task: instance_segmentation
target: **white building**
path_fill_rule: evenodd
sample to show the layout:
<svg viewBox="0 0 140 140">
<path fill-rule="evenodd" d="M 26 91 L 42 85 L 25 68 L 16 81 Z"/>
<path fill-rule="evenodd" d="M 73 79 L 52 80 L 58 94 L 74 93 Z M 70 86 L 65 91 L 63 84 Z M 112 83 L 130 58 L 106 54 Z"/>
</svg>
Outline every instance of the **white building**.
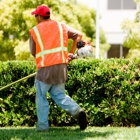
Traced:
<svg viewBox="0 0 140 140">
<path fill-rule="evenodd" d="M 121 57 L 125 57 L 128 52 L 128 49 L 122 46 L 124 38 L 126 35 L 121 28 L 121 26 L 122 22 L 126 19 L 134 20 L 137 10 L 136 3 L 135 5 L 134 0 L 100 0 L 99 12 L 101 16 L 100 22 L 99 20 L 100 25 L 105 32 L 105 33 L 107 40 L 107 41 L 111 46 L 110 50 L 107 53 L 107 58 L 117 57 L 117 58 Z M 78 2 L 87 4 L 90 8 L 95 8 L 97 11 L 97 1 L 99 0 L 78 0 Z"/>
</svg>

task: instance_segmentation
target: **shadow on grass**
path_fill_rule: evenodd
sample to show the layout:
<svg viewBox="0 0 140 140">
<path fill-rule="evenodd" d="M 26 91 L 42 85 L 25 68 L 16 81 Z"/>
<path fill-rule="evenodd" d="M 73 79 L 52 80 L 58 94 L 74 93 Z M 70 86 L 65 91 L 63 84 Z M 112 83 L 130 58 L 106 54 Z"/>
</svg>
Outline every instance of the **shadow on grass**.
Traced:
<svg viewBox="0 0 140 140">
<path fill-rule="evenodd" d="M 91 127 L 87 129 L 84 131 L 80 131 L 79 128 L 75 127 L 54 127 L 50 128 L 48 132 L 36 132 L 35 128 L 25 127 L 18 127 L 14 128 L 10 127 L 12 128 L 0 128 L 0 140 L 81 140 L 92 139 L 96 138 L 97 139 L 101 139 L 109 136 L 113 134 L 115 132 L 111 131 L 107 131 L 103 132 L 94 131 L 94 128 Z"/>
</svg>

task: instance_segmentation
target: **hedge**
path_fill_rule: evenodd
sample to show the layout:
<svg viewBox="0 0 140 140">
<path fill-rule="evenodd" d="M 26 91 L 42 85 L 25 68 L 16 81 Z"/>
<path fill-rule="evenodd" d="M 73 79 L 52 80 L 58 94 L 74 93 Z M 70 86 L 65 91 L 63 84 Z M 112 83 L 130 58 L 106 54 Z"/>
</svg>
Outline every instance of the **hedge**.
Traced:
<svg viewBox="0 0 140 140">
<path fill-rule="evenodd" d="M 85 109 L 88 117 L 88 121 L 90 126 L 108 126 L 106 125 L 115 126 L 136 126 L 140 125 L 140 63 L 140 59 L 129 60 L 127 59 L 112 59 L 102 60 L 96 59 L 92 60 L 86 59 L 78 59 L 72 61 L 68 66 L 68 79 L 66 83 L 66 93 L 74 99 L 81 107 Z M 35 101 L 35 91 L 34 82 L 35 76 L 30 78 L 22 81 L 22 82 L 15 84 L 8 88 L 0 91 L 0 126 L 34 126 L 37 120 L 36 116 Z M 0 62 L 0 88 L 4 86 L 28 75 L 36 71 L 35 64 L 33 61 L 10 61 L 6 62 Z M 49 101 L 50 105 L 49 122 L 51 126 L 57 126 L 76 125 L 77 123 L 74 119 L 70 117 L 67 113 L 55 104 L 47 93 L 47 98 Z"/>
</svg>

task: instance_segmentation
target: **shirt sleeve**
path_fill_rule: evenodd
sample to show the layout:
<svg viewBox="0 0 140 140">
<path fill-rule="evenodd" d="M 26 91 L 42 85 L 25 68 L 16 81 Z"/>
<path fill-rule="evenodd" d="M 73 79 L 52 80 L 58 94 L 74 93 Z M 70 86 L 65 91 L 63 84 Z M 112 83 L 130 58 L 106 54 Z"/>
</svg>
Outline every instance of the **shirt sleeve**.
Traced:
<svg viewBox="0 0 140 140">
<path fill-rule="evenodd" d="M 74 40 L 80 35 L 81 35 L 81 33 L 75 29 L 67 25 L 66 25 L 68 32 L 68 38 Z"/>
<path fill-rule="evenodd" d="M 35 58 L 36 52 L 36 45 L 31 35 L 30 36 L 29 44 L 30 48 L 30 52 Z"/>
</svg>

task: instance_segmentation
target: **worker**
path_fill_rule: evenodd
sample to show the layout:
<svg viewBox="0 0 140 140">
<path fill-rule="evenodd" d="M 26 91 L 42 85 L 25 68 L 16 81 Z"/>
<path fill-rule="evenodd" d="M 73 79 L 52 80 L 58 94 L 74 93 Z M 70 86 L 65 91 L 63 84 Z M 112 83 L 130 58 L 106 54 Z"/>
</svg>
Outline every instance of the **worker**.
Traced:
<svg viewBox="0 0 140 140">
<path fill-rule="evenodd" d="M 79 125 L 81 130 L 82 130 L 86 129 L 87 125 L 87 117 L 85 111 L 72 99 L 67 95 L 65 93 L 65 83 L 67 79 L 67 64 L 71 61 L 71 57 L 75 51 L 76 49 L 77 42 L 82 38 L 82 34 L 80 32 L 73 28 L 63 23 L 53 20 L 50 18 L 51 12 L 49 7 L 45 5 L 40 5 L 30 14 L 35 16 L 37 23 L 37 25 L 35 26 L 29 31 L 30 35 L 30 50 L 31 54 L 35 57 L 37 70 L 37 74 L 35 80 L 36 93 L 36 97 L 37 121 L 36 130 L 39 131 L 48 131 L 49 127 L 48 118 L 49 109 L 49 105 L 48 101 L 46 97 L 46 93 L 49 93 L 54 102 L 68 113 L 74 118 L 77 119 Z M 72 39 L 73 43 L 70 51 L 68 54 L 68 39 Z"/>
</svg>

